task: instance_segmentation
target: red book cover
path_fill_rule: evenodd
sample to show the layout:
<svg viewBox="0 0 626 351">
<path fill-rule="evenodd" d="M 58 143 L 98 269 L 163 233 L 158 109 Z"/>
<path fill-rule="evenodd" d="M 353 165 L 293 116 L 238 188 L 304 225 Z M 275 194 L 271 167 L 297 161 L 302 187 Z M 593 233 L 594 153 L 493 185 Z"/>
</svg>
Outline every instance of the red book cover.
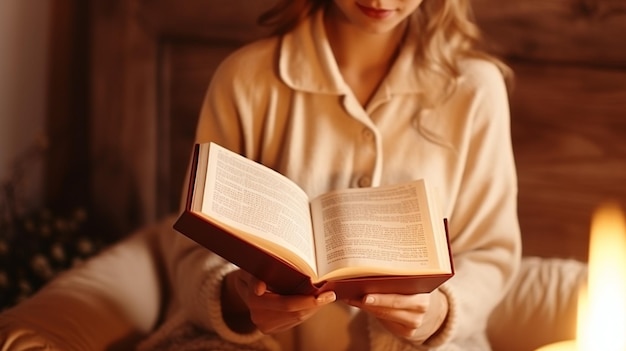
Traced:
<svg viewBox="0 0 626 351">
<path fill-rule="evenodd" d="M 368 293 L 381 293 L 410 294 L 431 292 L 447 280 L 452 277 L 454 273 L 435 275 L 391 276 L 382 276 L 353 278 L 342 280 L 324 282 L 318 285 L 314 285 L 309 277 L 301 272 L 285 261 L 212 224 L 200 216 L 189 211 L 184 211 L 174 225 L 175 229 L 201 245 L 250 273 L 267 284 L 271 291 L 284 295 L 297 294 L 316 295 L 324 291 L 331 290 L 335 291 L 338 298 L 358 298 Z"/>
<path fill-rule="evenodd" d="M 202 214 L 194 213 L 192 208 L 196 169 L 198 165 L 198 146 L 196 146 L 192 165 L 185 211 L 180 216 L 174 225 L 176 230 L 218 255 L 250 273 L 267 284 L 269 289 L 273 292 L 286 295 L 295 294 L 316 295 L 324 291 L 332 290 L 336 292 L 339 299 L 348 298 L 358 298 L 368 293 L 381 293 L 410 294 L 431 292 L 455 274 L 449 244 L 447 220 L 443 218 L 451 269 L 449 273 L 421 275 L 388 275 L 368 276 L 338 280 L 323 281 L 317 284 L 312 283 L 312 278 L 300 271 L 291 264 L 267 251 L 231 233 L 207 219 Z"/>
</svg>

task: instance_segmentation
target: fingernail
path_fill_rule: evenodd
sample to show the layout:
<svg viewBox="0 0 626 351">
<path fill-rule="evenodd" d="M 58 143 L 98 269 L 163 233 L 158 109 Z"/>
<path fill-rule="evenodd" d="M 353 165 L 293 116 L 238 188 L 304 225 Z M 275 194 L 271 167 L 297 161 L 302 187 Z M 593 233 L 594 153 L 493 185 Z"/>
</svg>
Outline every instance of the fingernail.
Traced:
<svg viewBox="0 0 626 351">
<path fill-rule="evenodd" d="M 331 291 L 329 292 L 327 292 L 323 293 L 316 298 L 317 302 L 320 303 L 327 303 L 335 301 L 336 297 L 335 293 Z"/>
<path fill-rule="evenodd" d="M 259 284 L 254 287 L 255 294 L 258 296 L 262 296 L 266 291 L 265 287 L 261 284 Z"/>
<path fill-rule="evenodd" d="M 370 296 L 366 296 L 364 303 L 367 304 L 373 304 L 375 301 L 374 297 Z"/>
</svg>

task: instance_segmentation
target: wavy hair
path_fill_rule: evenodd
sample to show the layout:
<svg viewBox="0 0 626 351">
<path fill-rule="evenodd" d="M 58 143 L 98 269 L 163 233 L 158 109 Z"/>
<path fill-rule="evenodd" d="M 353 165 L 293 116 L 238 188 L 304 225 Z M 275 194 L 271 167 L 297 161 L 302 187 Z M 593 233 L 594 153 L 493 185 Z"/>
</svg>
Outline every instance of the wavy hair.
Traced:
<svg viewBox="0 0 626 351">
<path fill-rule="evenodd" d="M 448 77 L 447 81 L 454 82 L 459 75 L 459 58 L 468 57 L 482 58 L 494 63 L 500 70 L 509 86 L 514 76 L 511 70 L 505 63 L 494 56 L 489 54 L 480 46 L 484 44 L 480 30 L 474 20 L 470 0 L 424 0 L 414 14 L 418 23 L 419 37 L 421 44 L 421 54 L 425 69 Z M 271 28 L 273 34 L 280 35 L 292 30 L 303 20 L 318 10 L 331 4 L 333 0 L 279 0 L 274 6 L 260 16 L 258 20 L 258 24 Z"/>
</svg>

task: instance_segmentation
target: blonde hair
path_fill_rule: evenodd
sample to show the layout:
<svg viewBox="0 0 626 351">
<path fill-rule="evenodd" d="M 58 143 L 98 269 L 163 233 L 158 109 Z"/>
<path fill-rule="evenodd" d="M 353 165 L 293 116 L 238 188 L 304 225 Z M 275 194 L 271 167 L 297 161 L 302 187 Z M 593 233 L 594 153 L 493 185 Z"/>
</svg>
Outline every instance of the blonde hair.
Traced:
<svg viewBox="0 0 626 351">
<path fill-rule="evenodd" d="M 511 83 L 514 74 L 505 63 L 482 49 L 483 39 L 480 31 L 474 20 L 470 0 L 424 0 L 414 14 L 418 23 L 419 37 L 422 49 L 421 54 L 424 68 L 432 73 L 443 74 L 448 82 L 455 82 L 459 74 L 459 58 L 466 57 L 482 58 L 494 63 L 501 71 L 507 83 Z M 280 35 L 290 31 L 294 28 L 303 20 L 318 10 L 331 4 L 333 0 L 278 0 L 277 4 L 261 15 L 258 20 L 259 24 L 273 28 L 273 34 Z"/>
<path fill-rule="evenodd" d="M 458 57 L 471 57 L 482 58 L 492 62 L 498 67 L 507 81 L 512 78 L 512 72 L 506 64 L 497 58 L 489 54 L 480 47 L 484 44 L 480 30 L 474 21 L 470 0 L 424 0 L 416 12 L 420 33 L 420 39 L 423 47 L 422 54 L 427 65 L 431 65 L 433 69 L 440 68 L 454 77 L 459 76 L 458 65 Z"/>
</svg>

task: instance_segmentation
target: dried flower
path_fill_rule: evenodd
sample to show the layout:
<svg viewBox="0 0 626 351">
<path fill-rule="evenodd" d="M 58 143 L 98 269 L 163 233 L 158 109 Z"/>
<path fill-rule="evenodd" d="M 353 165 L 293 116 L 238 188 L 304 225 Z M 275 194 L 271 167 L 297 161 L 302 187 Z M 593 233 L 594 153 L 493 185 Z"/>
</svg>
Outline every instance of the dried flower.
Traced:
<svg viewBox="0 0 626 351">
<path fill-rule="evenodd" d="M 20 279 L 18 282 L 18 286 L 21 293 L 28 295 L 32 293 L 32 288 L 31 283 L 24 279 Z"/>
<path fill-rule="evenodd" d="M 88 255 L 92 253 L 94 249 L 93 247 L 93 243 L 89 240 L 83 237 L 78 240 L 77 246 L 78 252 L 84 255 Z"/>
<path fill-rule="evenodd" d="M 77 208 L 74 212 L 74 219 L 77 221 L 82 223 L 83 222 L 87 219 L 87 212 L 82 208 Z"/>
<path fill-rule="evenodd" d="M 67 232 L 68 230 L 68 221 L 62 218 L 57 218 L 54 222 L 54 228 L 60 232 Z"/>
<path fill-rule="evenodd" d="M 24 229 L 28 232 L 35 232 L 36 228 L 35 222 L 34 221 L 29 219 L 24 222 Z"/>
<path fill-rule="evenodd" d="M 51 256 L 54 260 L 58 262 L 62 262 L 66 260 L 66 255 L 64 247 L 59 242 L 55 242 L 51 247 L 50 252 Z"/>
<path fill-rule="evenodd" d="M 45 238 L 50 236 L 52 232 L 51 228 L 49 225 L 45 224 L 39 228 L 39 232 L 41 236 Z"/>
<path fill-rule="evenodd" d="M 80 207 L 60 215 L 50 208 L 33 209 L 32 201 L 27 200 L 28 189 L 34 182 L 33 176 L 38 173 L 32 171 L 31 167 L 40 165 L 43 160 L 44 152 L 47 147 L 47 140 L 44 134 L 37 141 L 15 160 L 6 178 L 0 179 L 0 311 L 5 309 L 25 299 L 38 290 L 59 272 L 80 264 L 89 256 L 94 255 L 109 241 L 115 238 L 99 237 L 97 232 L 87 228 L 88 214 L 86 208 Z M 85 236 L 85 232 L 89 232 L 90 236 Z"/>
<path fill-rule="evenodd" d="M 51 279 L 54 275 L 54 272 L 48 260 L 45 256 L 41 254 L 36 254 L 31 261 L 31 266 L 34 272 L 40 277 L 47 280 Z"/>
</svg>

